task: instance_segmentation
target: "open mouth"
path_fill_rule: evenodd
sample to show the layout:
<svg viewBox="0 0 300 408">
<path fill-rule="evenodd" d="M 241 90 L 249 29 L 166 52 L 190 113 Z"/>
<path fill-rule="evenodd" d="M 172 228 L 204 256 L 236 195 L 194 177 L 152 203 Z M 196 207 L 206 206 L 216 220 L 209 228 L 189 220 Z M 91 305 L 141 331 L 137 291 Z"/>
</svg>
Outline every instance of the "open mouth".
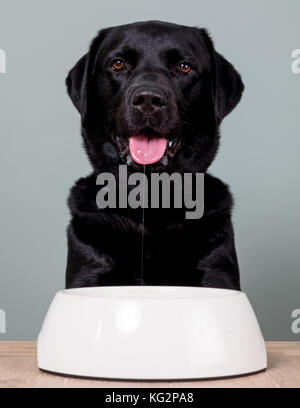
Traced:
<svg viewBox="0 0 300 408">
<path fill-rule="evenodd" d="M 119 137 L 116 138 L 122 157 L 126 159 L 128 165 L 132 160 L 141 165 L 149 165 L 160 161 L 164 164 L 168 164 L 168 159 L 173 157 L 179 148 L 181 140 L 178 138 L 169 140 L 153 131 L 146 130 L 141 132 L 126 139 Z"/>
</svg>

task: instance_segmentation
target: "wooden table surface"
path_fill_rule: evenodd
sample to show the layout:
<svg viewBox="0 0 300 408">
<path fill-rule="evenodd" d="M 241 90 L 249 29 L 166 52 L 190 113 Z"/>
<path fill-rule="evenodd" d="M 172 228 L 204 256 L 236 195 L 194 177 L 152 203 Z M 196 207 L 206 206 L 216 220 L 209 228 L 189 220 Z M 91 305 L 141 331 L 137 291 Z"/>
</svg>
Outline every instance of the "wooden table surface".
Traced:
<svg viewBox="0 0 300 408">
<path fill-rule="evenodd" d="M 237 388 L 241 387 L 260 388 L 265 387 L 270 388 L 287 387 L 300 388 L 300 342 L 267 342 L 268 358 L 268 368 L 266 372 L 249 376 L 231 379 L 208 381 L 174 382 L 136 382 L 116 381 L 88 380 L 65 377 L 48 374 L 40 371 L 37 366 L 36 355 L 36 342 L 0 342 L 0 388 L 84 388 L 88 387 L 95 388 L 150 387 L 158 388 L 159 387 L 169 388 L 174 387 L 213 388 L 224 387 Z"/>
</svg>

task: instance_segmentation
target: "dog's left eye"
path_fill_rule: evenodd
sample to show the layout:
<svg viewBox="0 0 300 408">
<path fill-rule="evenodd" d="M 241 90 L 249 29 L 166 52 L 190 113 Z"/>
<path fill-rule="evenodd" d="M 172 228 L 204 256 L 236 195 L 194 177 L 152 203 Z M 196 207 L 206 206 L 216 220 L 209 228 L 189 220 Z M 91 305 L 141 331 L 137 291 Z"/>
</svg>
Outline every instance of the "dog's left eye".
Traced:
<svg viewBox="0 0 300 408">
<path fill-rule="evenodd" d="M 178 67 L 181 73 L 187 74 L 191 72 L 192 68 L 190 64 L 184 62 L 180 64 L 179 67 Z"/>
<path fill-rule="evenodd" d="M 119 59 L 115 59 L 112 63 L 112 66 L 113 70 L 118 71 L 120 71 L 124 69 L 125 67 L 125 63 L 122 59 L 118 58 Z"/>
</svg>

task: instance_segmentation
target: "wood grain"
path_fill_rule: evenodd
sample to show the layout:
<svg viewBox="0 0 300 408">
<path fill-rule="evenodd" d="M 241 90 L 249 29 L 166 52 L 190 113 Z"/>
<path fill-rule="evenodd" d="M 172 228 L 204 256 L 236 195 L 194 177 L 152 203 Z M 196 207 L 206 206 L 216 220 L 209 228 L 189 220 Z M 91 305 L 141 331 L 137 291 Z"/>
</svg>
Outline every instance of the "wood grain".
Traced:
<svg viewBox="0 0 300 408">
<path fill-rule="evenodd" d="M 100 388 L 145 387 L 158 388 L 163 387 L 168 388 L 179 387 L 184 388 L 189 387 L 200 388 L 204 387 L 209 388 L 238 388 L 242 387 L 251 388 L 285 388 L 289 387 L 294 388 L 300 388 L 300 342 L 267 342 L 268 358 L 268 370 L 263 373 L 239 378 L 210 381 L 172 382 L 155 383 L 149 382 L 107 381 L 78 379 L 53 375 L 42 372 L 38 369 L 36 359 L 36 342 L 0 342 L 0 388 L 25 388 L 29 387 L 38 388 Z"/>
</svg>

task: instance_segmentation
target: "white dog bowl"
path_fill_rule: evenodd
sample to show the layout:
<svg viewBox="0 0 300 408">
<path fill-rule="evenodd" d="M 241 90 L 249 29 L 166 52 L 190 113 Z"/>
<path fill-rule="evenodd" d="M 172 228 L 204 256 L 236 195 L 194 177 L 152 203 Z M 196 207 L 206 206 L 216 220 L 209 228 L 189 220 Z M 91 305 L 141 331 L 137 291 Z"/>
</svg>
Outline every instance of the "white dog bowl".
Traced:
<svg viewBox="0 0 300 408">
<path fill-rule="evenodd" d="M 57 293 L 49 309 L 38 339 L 38 365 L 41 369 L 59 374 L 115 379 L 160 380 L 217 378 L 255 373 L 266 369 L 266 353 L 264 341 L 254 313 L 245 293 L 231 290 L 189 287 L 125 286 L 123 287 L 100 287 L 64 290 Z"/>
</svg>

